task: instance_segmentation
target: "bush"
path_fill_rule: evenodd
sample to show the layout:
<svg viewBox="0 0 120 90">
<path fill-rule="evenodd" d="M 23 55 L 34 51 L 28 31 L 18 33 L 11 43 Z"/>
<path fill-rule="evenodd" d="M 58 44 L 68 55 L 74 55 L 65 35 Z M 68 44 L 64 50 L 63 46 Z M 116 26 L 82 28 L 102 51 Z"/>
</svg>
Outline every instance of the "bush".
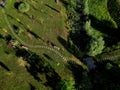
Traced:
<svg viewBox="0 0 120 90">
<path fill-rule="evenodd" d="M 87 54 L 91 56 L 96 56 L 97 54 L 101 54 L 103 49 L 104 49 L 104 45 L 105 43 L 102 37 L 97 37 L 99 38 L 92 38 L 92 41 L 91 39 L 90 43 L 87 48 L 88 48 L 88 50 Z"/>
<path fill-rule="evenodd" d="M 80 81 L 78 88 L 77 86 L 77 90 L 91 90 L 92 88 L 92 84 L 87 74 L 87 72 L 83 72 L 82 75 L 83 73 L 82 78 L 81 83 Z"/>
<path fill-rule="evenodd" d="M 22 4 L 19 4 L 18 8 L 20 12 L 24 13 L 25 12 L 29 11 L 30 7 L 28 3 L 24 2 L 20 3 Z"/>
<path fill-rule="evenodd" d="M 71 79 L 72 80 L 62 80 L 57 84 L 56 89 L 57 90 L 75 90 L 74 83 L 75 85 L 75 81 Z"/>
</svg>

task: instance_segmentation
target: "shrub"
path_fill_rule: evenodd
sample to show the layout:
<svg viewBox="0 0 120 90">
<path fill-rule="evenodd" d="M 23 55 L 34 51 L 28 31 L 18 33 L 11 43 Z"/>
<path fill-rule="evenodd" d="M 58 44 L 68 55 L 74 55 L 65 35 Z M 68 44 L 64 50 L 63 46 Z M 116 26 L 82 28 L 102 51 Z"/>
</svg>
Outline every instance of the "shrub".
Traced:
<svg viewBox="0 0 120 90">
<path fill-rule="evenodd" d="M 92 38 L 92 41 L 91 39 L 90 43 L 87 48 L 88 48 L 88 50 L 87 54 L 91 56 L 96 56 L 97 54 L 101 54 L 103 49 L 104 49 L 104 45 L 105 43 L 102 37 L 97 37 L 99 38 Z"/>
<path fill-rule="evenodd" d="M 75 85 L 75 81 L 71 79 L 72 80 L 62 80 L 57 84 L 56 89 L 57 90 L 75 90 L 74 83 Z"/>
<path fill-rule="evenodd" d="M 18 8 L 20 12 L 24 13 L 25 12 L 29 11 L 30 7 L 28 3 L 24 2 L 20 3 L 22 4 L 19 4 Z"/>
<path fill-rule="evenodd" d="M 83 72 L 82 74 L 82 78 L 81 83 L 80 81 L 78 88 L 77 86 L 77 90 L 91 90 L 92 88 L 92 84 L 87 74 L 87 72 Z"/>
</svg>

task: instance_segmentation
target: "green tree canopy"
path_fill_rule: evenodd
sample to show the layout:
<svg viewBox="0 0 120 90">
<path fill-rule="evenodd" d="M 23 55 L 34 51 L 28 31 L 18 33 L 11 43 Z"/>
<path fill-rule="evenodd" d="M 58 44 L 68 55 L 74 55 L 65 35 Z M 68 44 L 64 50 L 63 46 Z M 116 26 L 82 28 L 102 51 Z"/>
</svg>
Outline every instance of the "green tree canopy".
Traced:
<svg viewBox="0 0 120 90">
<path fill-rule="evenodd" d="M 83 72 L 82 75 L 82 79 L 78 87 L 77 86 L 77 90 L 91 90 L 92 88 L 92 84 L 87 74 L 87 72 Z"/>
<path fill-rule="evenodd" d="M 56 89 L 57 90 L 75 90 L 74 83 L 75 85 L 75 81 L 72 79 L 70 80 L 62 80 L 57 84 Z"/>
<path fill-rule="evenodd" d="M 24 2 L 22 2 L 18 7 L 19 11 L 23 13 L 29 11 L 30 7 L 28 3 Z"/>
<path fill-rule="evenodd" d="M 91 39 L 90 43 L 87 48 L 88 50 L 87 54 L 91 56 L 94 56 L 103 52 L 101 51 L 104 49 L 104 45 L 105 43 L 102 37 L 100 35 L 97 39 L 97 36 L 96 38 L 92 38 L 92 41 Z"/>
</svg>

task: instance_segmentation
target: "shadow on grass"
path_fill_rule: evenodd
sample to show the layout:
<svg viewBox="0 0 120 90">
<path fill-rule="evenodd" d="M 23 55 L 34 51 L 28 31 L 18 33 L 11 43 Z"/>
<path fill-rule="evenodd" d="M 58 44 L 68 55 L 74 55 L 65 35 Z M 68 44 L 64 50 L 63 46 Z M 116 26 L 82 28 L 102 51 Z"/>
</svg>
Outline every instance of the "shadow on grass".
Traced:
<svg viewBox="0 0 120 90">
<path fill-rule="evenodd" d="M 120 41 L 119 38 L 120 40 L 120 35 L 119 28 L 117 29 L 112 27 L 113 25 L 111 22 L 103 20 L 104 21 L 101 21 L 95 18 L 95 17 L 91 15 L 89 16 L 91 20 L 91 26 L 97 30 L 98 30 L 103 33 L 107 35 L 107 37 L 104 37 L 104 38 L 108 47 L 109 46 L 116 44 Z"/>
<path fill-rule="evenodd" d="M 80 29 L 79 31 L 74 33 L 70 32 L 69 36 L 75 45 L 83 52 L 86 50 L 87 45 L 89 42 L 91 38 L 91 37 L 87 35 L 86 31 L 84 29 Z"/>
<path fill-rule="evenodd" d="M 18 6 L 23 2 L 19 1 L 21 2 L 15 2 L 14 5 L 15 8 L 18 9 Z"/>
<path fill-rule="evenodd" d="M 42 38 L 35 33 L 28 29 L 27 28 L 27 32 L 31 34 L 37 39 L 41 39 L 42 41 Z"/>
<path fill-rule="evenodd" d="M 77 85 L 79 85 L 81 81 L 82 77 L 83 68 L 79 65 L 72 62 L 69 62 L 68 68 L 72 71 L 76 84 Z"/>
<path fill-rule="evenodd" d="M 20 21 L 17 21 L 18 23 L 24 27 L 26 31 L 32 35 L 37 39 L 39 39 L 43 40 L 41 37 L 32 31 L 27 27 Z M 12 24 L 13 29 L 14 29 L 16 34 L 18 34 L 19 28 L 19 26 L 13 25 Z M 13 19 L 16 19 L 14 17 L 8 14 L 7 15 L 7 16 Z M 28 15 L 27 15 L 28 17 L 30 16 Z"/>
<path fill-rule="evenodd" d="M 30 83 L 29 82 L 30 90 L 36 90 L 35 86 L 34 86 Z"/>
<path fill-rule="evenodd" d="M 15 33 L 18 34 L 19 34 L 19 27 L 15 25 L 12 25 L 13 28 Z"/>
<path fill-rule="evenodd" d="M 43 55 L 49 60 L 53 60 L 51 57 L 44 53 Z"/>
<path fill-rule="evenodd" d="M 60 11 L 47 4 L 44 5 L 58 13 L 60 13 Z"/>
<path fill-rule="evenodd" d="M 56 90 L 55 87 L 56 86 L 59 81 L 60 83 L 61 77 L 54 71 L 56 70 L 52 69 L 49 65 L 48 68 L 46 68 L 46 70 L 49 69 L 50 71 L 45 74 L 46 76 L 47 82 L 43 85 L 52 87 L 53 90 Z"/>
<path fill-rule="evenodd" d="M 58 36 L 58 38 L 57 38 L 59 42 L 63 45 L 65 49 L 79 59 L 81 59 L 83 57 L 83 53 L 80 51 L 78 47 L 74 45 L 70 45 L 67 41 L 62 38 L 63 37 Z"/>
<path fill-rule="evenodd" d="M 39 68 L 43 68 L 43 67 L 42 63 L 43 65 L 43 62 L 41 58 L 39 58 L 39 56 L 34 53 L 30 52 L 29 52 L 24 49 L 17 48 L 16 51 L 16 56 L 21 57 L 23 57 L 24 60 L 28 62 L 27 63 L 31 66 L 27 66 L 26 64 L 26 68 L 29 73 L 38 81 L 42 81 L 41 80 L 38 76 L 38 72 L 40 72 Z M 41 64 L 40 66 L 38 65 Z M 32 56 L 31 57 L 31 55 L 32 55 Z M 41 66 L 41 65 L 42 65 L 42 66 Z"/>
<path fill-rule="evenodd" d="M 5 40 L 8 41 L 10 41 L 12 38 L 12 36 L 8 34 L 9 35 L 5 36 Z"/>
<path fill-rule="evenodd" d="M 24 49 L 17 48 L 16 51 L 16 56 L 21 57 L 23 57 L 23 61 L 24 59 L 26 61 L 28 65 L 25 66 L 28 72 L 33 76 L 35 80 L 39 81 L 43 81 L 42 80 L 39 75 L 40 74 L 44 74 L 46 77 L 47 82 L 44 84 L 47 86 L 49 86 L 53 88 L 54 89 L 57 82 L 59 82 L 59 81 L 61 78 L 60 77 L 55 71 L 52 67 L 45 59 L 40 57 L 40 56 L 33 52 L 29 51 L 27 51 Z"/>
<path fill-rule="evenodd" d="M 114 20 L 117 24 L 120 29 L 120 12 L 119 14 L 120 10 L 120 4 L 119 0 L 108 0 L 107 3 L 107 8 L 110 14 L 110 15 Z"/>
<path fill-rule="evenodd" d="M 62 4 L 66 7 L 68 4 L 66 0 L 61 0 L 59 1 L 63 3 Z"/>
<path fill-rule="evenodd" d="M 0 61 L 0 66 L 4 68 L 5 70 L 10 71 L 10 70 L 5 64 Z"/>
<path fill-rule="evenodd" d="M 78 65 L 76 62 L 69 60 L 68 62 L 68 66 L 67 67 L 71 70 L 76 83 L 76 86 L 80 86 L 79 85 L 81 81 L 82 77 L 83 70 L 84 71 L 82 66 Z M 75 47 L 72 45 L 70 45 L 67 43 L 68 42 L 63 39 L 64 38 L 58 37 L 58 41 L 64 46 L 67 51 L 68 49 L 68 53 L 69 52 L 79 59 L 81 60 L 83 56 L 83 53 L 79 50 L 78 49 L 79 48 Z M 76 50 L 75 48 L 76 48 L 77 48 Z"/>
</svg>

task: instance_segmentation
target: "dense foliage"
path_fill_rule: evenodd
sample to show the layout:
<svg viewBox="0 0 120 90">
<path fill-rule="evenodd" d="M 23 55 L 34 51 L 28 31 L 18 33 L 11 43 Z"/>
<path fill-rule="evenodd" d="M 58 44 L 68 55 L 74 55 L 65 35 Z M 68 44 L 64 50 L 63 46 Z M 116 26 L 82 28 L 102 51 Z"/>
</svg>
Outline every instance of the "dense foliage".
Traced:
<svg viewBox="0 0 120 90">
<path fill-rule="evenodd" d="M 27 2 L 23 2 L 19 4 L 21 5 L 18 6 L 19 11 L 23 13 L 29 11 L 30 7 L 28 3 Z"/>
<path fill-rule="evenodd" d="M 75 86 L 73 85 L 75 85 L 75 81 L 71 79 L 72 80 L 62 80 L 57 84 L 56 89 L 57 90 L 75 90 Z"/>
<path fill-rule="evenodd" d="M 80 51 L 84 52 L 84 54 L 88 54 L 90 56 L 94 56 L 102 54 L 104 52 L 109 52 L 111 48 L 112 49 L 119 49 L 119 40 L 118 29 L 114 29 L 113 27 L 118 27 L 115 25 L 115 21 L 118 25 L 119 28 L 119 19 L 116 17 L 120 15 L 117 14 L 117 12 L 115 13 L 114 11 L 118 11 L 119 13 L 119 3 L 116 3 L 119 1 L 115 1 L 113 5 L 115 5 L 115 7 L 109 7 L 111 4 L 112 6 L 112 1 L 108 1 L 108 3 L 102 5 L 102 2 L 104 1 L 99 2 L 95 1 L 96 5 L 95 3 L 92 7 L 91 4 L 94 0 L 92 1 L 87 1 L 89 0 L 83 1 L 78 0 L 80 1 L 74 0 L 76 1 L 72 2 L 74 1 L 62 0 L 67 3 L 66 4 L 67 13 L 68 15 L 67 26 L 69 30 L 69 37 L 71 41 L 74 45 L 78 47 Z M 108 4 L 108 7 L 110 13 L 113 18 L 112 20 L 109 15 L 107 10 L 103 8 L 103 12 L 100 13 L 102 14 L 98 16 L 99 10 L 93 8 L 96 7 L 97 3 L 101 5 L 101 7 L 106 7 L 106 4 Z M 99 23 L 100 21 L 96 20 L 98 19 L 102 21 L 102 19 L 109 20 L 108 22 L 106 21 Z M 115 32 L 111 32 L 114 30 L 115 30 Z M 105 16 L 104 14 L 105 12 L 106 14 Z M 102 23 L 104 23 L 104 27 L 103 25 Z M 111 39 L 111 41 L 109 40 L 107 39 Z M 113 21 L 113 19 L 116 20 L 114 21 Z M 91 8 L 88 7 L 90 6 Z M 106 31 L 104 30 L 107 29 Z M 107 2 L 106 0 L 105 2 Z M 102 16 L 104 15 L 104 17 Z M 116 37 L 115 35 L 116 33 Z M 95 11 L 97 12 L 94 12 Z M 116 15 L 113 15 L 114 14 Z M 102 31 L 103 30 L 105 31 Z M 115 44 L 116 43 L 118 44 Z"/>
<path fill-rule="evenodd" d="M 88 53 L 87 51 L 88 55 L 93 56 L 97 55 L 102 53 L 102 51 L 104 48 L 104 41 L 102 37 L 96 37 L 98 38 L 94 38 L 90 41 L 90 45 L 88 47 Z"/>
<path fill-rule="evenodd" d="M 113 73 L 110 77 L 107 76 L 110 74 L 108 73 L 115 72 L 117 71 L 112 69 L 115 68 L 119 70 L 118 66 L 120 62 L 118 60 L 120 59 L 120 55 L 119 51 L 120 43 L 119 45 L 120 40 L 119 33 L 120 35 L 119 28 L 119 21 L 120 23 L 119 16 L 119 1 L 117 0 L 116 1 L 112 0 L 83 0 L 75 0 L 74 3 L 68 0 L 63 0 L 66 2 L 66 6 L 68 17 L 67 23 L 69 31 L 69 36 L 68 41 L 78 48 L 79 48 L 79 51 L 83 52 L 84 55 L 79 55 L 75 54 L 79 57 L 80 56 L 88 55 L 91 56 L 95 58 L 97 62 L 97 69 L 92 71 L 88 74 L 91 79 L 90 82 L 91 83 L 90 86 L 93 90 L 100 89 L 100 88 L 104 90 L 111 89 L 119 89 L 119 81 L 115 81 L 117 82 L 114 84 L 108 80 L 108 78 L 114 81 L 113 79 L 114 75 Z M 90 90 L 90 88 L 89 89 L 85 89 L 84 86 L 89 87 L 84 83 L 81 81 L 79 88 L 81 90 Z M 100 71 L 102 71 L 104 75 L 101 75 Z M 87 77 L 81 80 L 83 80 L 83 81 L 88 78 Z M 73 52 L 74 50 L 76 48 L 73 48 Z M 120 73 L 115 73 L 119 75 Z M 104 86 L 102 86 L 103 84 L 101 83 L 104 83 Z M 112 63 L 107 63 L 110 62 L 111 62 L 112 60 Z M 104 78 L 108 77 L 107 79 L 106 79 Z M 116 65 L 114 64 L 113 63 L 116 63 Z M 108 86 L 111 85 L 113 86 Z M 114 86 L 116 85 L 117 87 Z M 82 82 L 82 86 L 81 84 Z"/>
</svg>

